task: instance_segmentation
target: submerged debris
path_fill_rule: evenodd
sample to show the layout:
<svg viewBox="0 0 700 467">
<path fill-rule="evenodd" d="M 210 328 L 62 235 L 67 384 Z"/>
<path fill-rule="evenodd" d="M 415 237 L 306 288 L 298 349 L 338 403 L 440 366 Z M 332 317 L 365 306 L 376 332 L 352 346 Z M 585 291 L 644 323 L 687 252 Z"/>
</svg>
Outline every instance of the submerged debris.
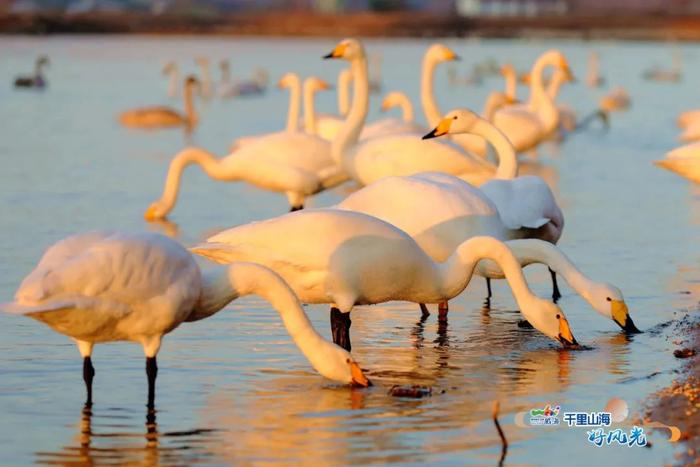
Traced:
<svg viewBox="0 0 700 467">
<path fill-rule="evenodd" d="M 419 398 L 427 397 L 432 395 L 432 388 L 428 386 L 416 385 L 407 386 L 393 385 L 389 391 L 389 395 L 396 397 Z"/>
</svg>

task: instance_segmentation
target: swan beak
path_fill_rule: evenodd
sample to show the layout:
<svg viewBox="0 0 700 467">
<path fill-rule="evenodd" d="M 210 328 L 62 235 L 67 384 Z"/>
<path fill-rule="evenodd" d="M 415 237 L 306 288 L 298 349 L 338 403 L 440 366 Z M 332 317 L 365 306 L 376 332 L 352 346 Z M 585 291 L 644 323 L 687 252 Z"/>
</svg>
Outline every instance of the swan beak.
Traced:
<svg viewBox="0 0 700 467">
<path fill-rule="evenodd" d="M 507 96 L 506 99 L 506 103 L 511 105 L 519 102 L 519 100 L 513 97 L 509 96 Z"/>
<path fill-rule="evenodd" d="M 327 82 L 322 80 L 319 83 L 319 89 L 322 90 L 332 90 L 333 88 L 333 86 Z"/>
<path fill-rule="evenodd" d="M 620 300 L 612 300 L 611 304 L 612 310 L 612 316 L 614 321 L 628 334 L 642 333 L 638 328 L 637 328 L 629 315 L 628 308 L 625 302 Z"/>
<path fill-rule="evenodd" d="M 447 134 L 449 132 L 452 121 L 452 118 L 443 118 L 437 126 L 437 127 L 427 134 L 422 137 L 422 139 L 429 139 Z"/>
<path fill-rule="evenodd" d="M 157 209 L 155 205 L 151 205 L 145 212 L 144 215 L 144 219 L 147 221 L 153 221 L 158 219 L 159 217 L 157 214 Z"/>
<path fill-rule="evenodd" d="M 325 59 L 334 59 L 341 58 L 344 56 L 347 45 L 342 43 L 336 46 L 333 50 L 333 51 L 326 55 L 321 58 Z"/>
<path fill-rule="evenodd" d="M 571 331 L 568 322 L 565 318 L 560 318 L 559 323 L 559 331 L 558 340 L 564 347 L 577 346 L 578 344 Z"/>
<path fill-rule="evenodd" d="M 531 75 L 528 73 L 525 74 L 520 77 L 520 79 L 521 83 L 526 84 L 530 84 L 531 80 Z"/>
<path fill-rule="evenodd" d="M 358 364 L 355 362 L 350 362 L 350 366 L 352 378 L 352 385 L 362 387 L 367 387 L 372 385 L 369 379 L 366 378 Z"/>
<path fill-rule="evenodd" d="M 388 99 L 384 99 L 381 104 L 380 110 L 382 111 L 380 112 L 384 112 L 388 111 L 391 107 L 390 103 Z"/>
<path fill-rule="evenodd" d="M 450 61 L 460 61 L 461 59 L 461 57 L 451 50 L 450 50 L 446 53 L 445 60 Z"/>
</svg>

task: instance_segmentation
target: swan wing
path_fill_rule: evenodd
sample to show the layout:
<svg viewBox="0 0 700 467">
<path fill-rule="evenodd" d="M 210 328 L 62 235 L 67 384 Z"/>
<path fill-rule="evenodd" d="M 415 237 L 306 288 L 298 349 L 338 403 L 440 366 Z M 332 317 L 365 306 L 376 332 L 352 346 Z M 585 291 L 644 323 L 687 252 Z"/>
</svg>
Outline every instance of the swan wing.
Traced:
<svg viewBox="0 0 700 467">
<path fill-rule="evenodd" d="M 523 228 L 537 229 L 552 221 L 563 225 L 563 217 L 549 186 L 538 176 L 522 176 L 512 180 L 492 180 L 479 187 L 496 205 L 504 223 L 509 229 L 516 230 Z"/>
</svg>

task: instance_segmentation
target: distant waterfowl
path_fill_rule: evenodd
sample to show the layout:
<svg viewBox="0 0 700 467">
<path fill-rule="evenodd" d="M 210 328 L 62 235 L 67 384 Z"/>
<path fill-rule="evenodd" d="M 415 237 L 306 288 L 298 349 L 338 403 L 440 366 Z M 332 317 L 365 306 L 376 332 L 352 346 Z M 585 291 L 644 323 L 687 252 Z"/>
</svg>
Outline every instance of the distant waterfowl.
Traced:
<svg viewBox="0 0 700 467">
<path fill-rule="evenodd" d="M 220 63 L 222 78 L 220 85 L 220 92 L 221 97 L 228 98 L 240 96 L 252 96 L 265 94 L 269 80 L 269 75 L 266 70 L 260 68 L 256 69 L 251 79 L 245 80 L 233 80 L 230 73 L 230 65 L 228 60 L 222 60 Z"/>
<path fill-rule="evenodd" d="M 48 85 L 47 81 L 43 74 L 43 70 L 45 66 L 49 65 L 49 58 L 44 55 L 38 57 L 36 61 L 33 75 L 29 76 L 20 76 L 15 79 L 14 84 L 15 87 L 24 88 L 43 88 Z"/>
<path fill-rule="evenodd" d="M 625 110 L 629 108 L 631 104 L 631 99 L 627 91 L 621 86 L 617 86 L 612 91 L 601 98 L 599 102 L 599 108 L 604 111 L 609 113 L 611 112 Z"/>
<path fill-rule="evenodd" d="M 69 237 L 49 247 L 36 267 L 23 281 L 16 293 L 14 302 L 0 306 L 3 311 L 33 318 L 46 324 L 57 332 L 71 337 L 76 343 L 83 359 L 83 376 L 87 391 L 86 405 L 92 405 L 92 383 L 95 372 L 91 359 L 93 345 L 107 342 L 129 341 L 141 344 L 145 355 L 148 384 L 148 407 L 153 410 L 155 402 L 155 383 L 158 370 L 156 359 L 163 337 L 184 322 L 195 321 L 209 317 L 238 297 L 253 294 L 263 297 L 280 313 L 284 324 L 293 340 L 315 369 L 325 377 L 337 381 L 367 386 L 369 382 L 348 352 L 326 341 L 312 327 L 293 292 L 277 274 L 258 264 L 238 263 L 203 274 L 190 253 L 177 243 L 162 235 L 149 233 L 90 232 Z"/>
<path fill-rule="evenodd" d="M 696 183 L 700 183 L 700 142 L 695 142 L 675 149 L 667 153 L 665 159 L 654 161 L 655 165 L 675 173 Z"/>
<path fill-rule="evenodd" d="M 586 83 L 589 87 L 596 88 L 601 86 L 605 84 L 605 79 L 600 74 L 600 56 L 597 51 L 592 51 L 589 55 L 588 68 L 586 78 Z"/>
<path fill-rule="evenodd" d="M 351 346 L 349 334 L 350 321 L 349 314 L 356 305 L 372 304 L 395 300 L 409 301 L 417 303 L 437 303 L 452 299 L 465 289 L 479 260 L 485 258 L 492 259 L 503 268 L 521 312 L 535 328 L 564 345 L 576 344 L 563 312 L 554 304 L 532 294 L 512 253 L 502 242 L 490 237 L 474 237 L 460 244 L 444 263 L 435 263 L 407 233 L 373 216 L 356 212 L 328 208 L 306 210 L 232 228 L 211 237 L 205 242 L 194 247 L 192 251 L 218 262 L 250 261 L 270 267 L 283 277 L 304 303 L 330 303 L 333 342 L 349 350 Z"/>
<path fill-rule="evenodd" d="M 199 85 L 198 81 L 193 75 L 186 78 L 184 86 L 184 105 L 185 113 L 183 114 L 176 110 L 168 107 L 147 107 L 124 112 L 119 117 L 120 123 L 125 126 L 148 129 L 152 129 L 183 126 L 187 131 L 192 129 L 198 124 L 198 116 L 194 106 L 193 97 L 194 91 Z"/>
<path fill-rule="evenodd" d="M 548 137 L 557 127 L 559 123 L 559 113 L 556 105 L 548 95 L 544 87 L 543 78 L 544 69 L 552 67 L 561 70 L 567 78 L 572 75 L 567 61 L 563 54 L 556 50 L 551 50 L 541 55 L 535 63 L 530 74 L 531 78 L 530 87 L 530 95 L 528 103 L 523 105 L 504 107 L 496 112 L 493 121 L 497 128 L 504 132 L 515 148 L 517 152 L 522 152 L 533 148 Z"/>
<path fill-rule="evenodd" d="M 682 61 L 679 53 L 675 52 L 672 57 L 673 63 L 672 68 L 667 69 L 657 66 L 652 67 L 647 69 L 642 73 L 642 77 L 647 80 L 661 82 L 679 82 L 682 78 Z"/>
<path fill-rule="evenodd" d="M 162 72 L 164 75 L 168 76 L 168 85 L 167 92 L 168 96 L 173 98 L 178 96 L 180 91 L 179 87 L 181 82 L 180 77 L 179 68 L 176 62 L 172 61 L 168 61 L 164 66 Z"/>
<path fill-rule="evenodd" d="M 505 225 L 496 206 L 482 191 L 453 176 L 436 173 L 422 173 L 404 177 L 386 177 L 353 193 L 338 204 L 337 208 L 368 214 L 390 223 L 410 235 L 423 250 L 436 262 L 444 262 L 461 243 L 473 236 L 486 235 L 503 240 L 526 237 L 533 233 L 517 225 Z M 564 275 L 567 282 L 598 312 L 615 321 L 623 328 L 631 330 L 633 325 L 620 291 L 614 286 L 595 282 L 583 275 L 563 253 L 550 243 L 539 239 L 506 241 L 522 267 L 535 263 L 542 263 L 549 266 L 551 270 Z M 480 261 L 475 270 L 479 275 L 488 279 L 503 279 L 491 262 Z M 441 319 L 445 318 L 448 310 L 447 302 L 440 305 Z"/>
<path fill-rule="evenodd" d="M 332 142 L 332 157 L 347 175 L 359 183 L 365 185 L 386 176 L 395 175 L 408 175 L 425 171 L 436 171 L 454 174 L 470 182 L 478 185 L 492 178 L 513 178 L 517 173 L 517 162 L 514 154 L 499 159 L 498 167 L 478 156 L 473 155 L 452 144 L 420 140 L 421 133 L 406 133 L 378 136 L 357 142 L 368 111 L 368 87 L 366 61 L 364 49 L 359 41 L 348 39 L 341 42 L 326 58 L 340 58 L 350 61 L 354 80 L 353 98 L 351 108 L 342 130 Z"/>
<path fill-rule="evenodd" d="M 201 85 L 199 89 L 200 97 L 207 99 L 211 98 L 213 95 L 213 84 L 210 67 L 210 63 L 208 58 L 204 57 L 195 57 L 195 63 L 199 66 L 201 78 L 200 79 Z"/>
</svg>

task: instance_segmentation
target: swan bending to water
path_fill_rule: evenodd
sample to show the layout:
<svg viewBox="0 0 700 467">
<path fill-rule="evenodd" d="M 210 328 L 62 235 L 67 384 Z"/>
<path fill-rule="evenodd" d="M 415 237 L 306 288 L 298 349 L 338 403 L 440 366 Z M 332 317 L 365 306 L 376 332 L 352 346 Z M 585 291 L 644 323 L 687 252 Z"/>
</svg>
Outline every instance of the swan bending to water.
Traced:
<svg viewBox="0 0 700 467">
<path fill-rule="evenodd" d="M 485 258 L 492 259 L 502 267 L 522 313 L 539 331 L 565 345 L 576 344 L 567 321 L 559 307 L 532 294 L 512 253 L 502 242 L 490 237 L 474 237 L 460 244 L 444 262 L 436 264 L 407 233 L 380 219 L 362 213 L 337 209 L 327 208 L 300 211 L 264 221 L 234 227 L 211 237 L 190 250 L 218 262 L 250 261 L 265 265 L 280 274 L 304 303 L 331 303 L 331 322 L 334 342 L 350 350 L 349 315 L 355 305 L 366 305 L 398 300 L 420 303 L 439 303 L 453 298 L 465 289 L 479 260 Z"/>
<path fill-rule="evenodd" d="M 45 66 L 49 65 L 49 60 L 47 56 L 43 55 L 38 57 L 36 61 L 33 75 L 29 76 L 20 76 L 15 79 L 14 84 L 15 87 L 24 88 L 44 88 L 48 84 L 42 72 Z"/>
<path fill-rule="evenodd" d="M 90 232 L 72 236 L 58 242 L 47 250 L 34 270 L 24 279 L 16 293 L 14 302 L 1 305 L 3 311 L 33 318 L 46 324 L 57 332 L 71 337 L 76 343 L 83 359 L 83 375 L 87 391 L 87 405 L 92 405 L 92 383 L 95 372 L 91 360 L 93 345 L 106 342 L 129 341 L 141 344 L 145 355 L 148 384 L 148 407 L 153 409 L 155 400 L 155 382 L 158 370 L 156 359 L 163 337 L 184 322 L 195 321 L 209 317 L 238 297 L 253 294 L 263 297 L 278 311 L 288 332 L 304 355 L 319 373 L 332 380 L 366 386 L 370 383 L 347 351 L 325 340 L 313 328 L 292 290 L 277 274 L 259 264 L 235 263 L 203 274 L 191 254 L 176 242 L 162 235 L 151 233 Z"/>
<path fill-rule="evenodd" d="M 192 76 L 188 76 L 185 81 L 184 88 L 184 101 L 185 115 L 176 110 L 168 107 L 151 107 L 141 108 L 124 112 L 119 116 L 119 120 L 122 125 L 129 127 L 151 129 L 184 126 L 186 130 L 191 130 L 198 124 L 198 116 L 195 109 L 193 101 L 194 90 L 199 84 L 198 80 Z"/>
<path fill-rule="evenodd" d="M 481 191 L 458 178 L 445 174 L 428 172 L 404 177 L 387 177 L 357 191 L 338 204 L 336 208 L 365 213 L 390 223 L 410 235 L 423 250 L 436 262 L 444 262 L 466 239 L 480 235 L 487 235 L 503 240 L 523 238 L 532 233 L 516 225 L 506 225 L 492 201 Z M 592 281 L 580 272 L 572 262 L 557 248 L 551 243 L 536 239 L 505 241 L 506 245 L 510 248 L 522 267 L 535 263 L 545 264 L 553 271 L 563 275 L 565 279 L 596 311 L 619 324 L 624 329 L 630 331 L 634 328 L 621 292 L 614 286 Z M 480 261 L 475 269 L 477 274 L 488 279 L 503 279 L 497 268 L 491 261 Z M 445 319 L 448 310 L 445 302 L 440 305 L 440 319 Z"/>
<path fill-rule="evenodd" d="M 421 140 L 422 133 L 408 133 L 379 136 L 358 142 L 368 110 L 368 87 L 366 58 L 364 48 L 358 40 L 347 39 L 340 42 L 326 58 L 344 59 L 350 62 L 354 80 L 354 87 L 352 105 L 344 126 L 332 143 L 332 156 L 337 165 L 350 177 L 360 184 L 365 185 L 384 177 L 392 175 L 407 175 L 427 171 L 436 171 L 454 174 L 470 182 L 478 185 L 492 178 L 513 178 L 517 173 L 517 161 L 514 152 L 504 153 L 497 166 L 482 158 L 466 152 L 455 144 Z"/>
</svg>

